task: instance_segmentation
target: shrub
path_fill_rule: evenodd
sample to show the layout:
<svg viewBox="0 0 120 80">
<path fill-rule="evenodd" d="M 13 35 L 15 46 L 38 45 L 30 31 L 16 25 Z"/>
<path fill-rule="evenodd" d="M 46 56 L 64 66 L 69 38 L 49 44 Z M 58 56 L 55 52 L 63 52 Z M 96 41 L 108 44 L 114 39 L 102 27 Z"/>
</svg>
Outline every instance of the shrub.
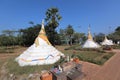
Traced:
<svg viewBox="0 0 120 80">
<path fill-rule="evenodd" d="M 115 54 L 113 53 L 108 53 L 108 54 L 103 56 L 103 58 L 107 60 Z"/>
<path fill-rule="evenodd" d="M 66 50 L 75 50 L 76 47 L 81 45 L 74 45 L 72 46 L 71 46 L 67 48 L 63 49 Z"/>
<path fill-rule="evenodd" d="M 71 57 L 78 57 L 81 60 L 83 61 L 91 62 L 91 63 L 98 64 L 98 65 L 101 65 L 104 64 L 106 60 L 107 61 L 109 58 L 112 57 L 113 53 L 103 53 L 104 51 L 99 51 L 99 52 L 98 51 L 84 51 L 84 53 L 77 53 L 72 55 Z M 102 53 L 102 54 L 101 54 Z"/>
</svg>

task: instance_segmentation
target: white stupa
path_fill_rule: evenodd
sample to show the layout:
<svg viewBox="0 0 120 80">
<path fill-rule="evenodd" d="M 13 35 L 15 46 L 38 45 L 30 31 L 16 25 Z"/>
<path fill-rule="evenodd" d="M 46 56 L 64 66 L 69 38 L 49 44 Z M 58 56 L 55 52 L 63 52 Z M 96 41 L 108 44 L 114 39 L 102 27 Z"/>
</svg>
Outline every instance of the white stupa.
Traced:
<svg viewBox="0 0 120 80">
<path fill-rule="evenodd" d="M 94 41 L 90 32 L 90 29 L 88 29 L 88 38 L 85 43 L 84 43 L 82 47 L 85 48 L 99 48 L 100 46 L 98 43 L 94 42 Z"/>
<path fill-rule="evenodd" d="M 40 31 L 38 36 L 35 40 L 34 44 L 32 45 L 18 57 L 17 56 L 16 60 L 19 64 L 20 66 L 35 65 L 39 65 L 52 64 L 56 62 L 60 59 L 60 56 L 64 56 L 64 54 L 63 54 L 55 48 L 52 46 L 47 37 L 45 31 L 44 27 L 44 23 L 42 21 L 42 26 L 41 31 Z"/>
<path fill-rule="evenodd" d="M 105 37 L 105 38 L 103 42 L 102 41 L 101 45 L 114 45 L 112 41 L 113 40 L 108 40 L 106 36 Z"/>
</svg>

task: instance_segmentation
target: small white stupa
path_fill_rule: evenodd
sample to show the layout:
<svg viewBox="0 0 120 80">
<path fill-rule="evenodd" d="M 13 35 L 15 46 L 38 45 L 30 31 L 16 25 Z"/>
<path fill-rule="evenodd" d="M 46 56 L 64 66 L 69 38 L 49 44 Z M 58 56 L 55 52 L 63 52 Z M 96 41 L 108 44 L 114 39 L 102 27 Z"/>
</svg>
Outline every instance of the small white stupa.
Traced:
<svg viewBox="0 0 120 80">
<path fill-rule="evenodd" d="M 90 32 L 90 28 L 88 28 L 88 38 L 85 43 L 84 43 L 82 47 L 85 48 L 99 48 L 101 46 L 97 43 L 95 42 L 94 41 Z"/>
<path fill-rule="evenodd" d="M 101 45 L 114 45 L 112 40 L 108 40 L 106 36 L 105 37 L 105 38 L 103 42 L 102 41 Z"/>
<path fill-rule="evenodd" d="M 38 36 L 35 40 L 34 44 L 32 45 L 18 57 L 17 56 L 16 60 L 19 64 L 20 66 L 35 65 L 41 65 L 52 64 L 56 62 L 60 59 L 60 56 L 64 56 L 64 54 L 63 54 L 55 48 L 52 46 L 47 37 L 45 31 L 44 27 L 44 23 L 42 21 L 42 24 L 41 31 L 40 31 Z"/>
</svg>

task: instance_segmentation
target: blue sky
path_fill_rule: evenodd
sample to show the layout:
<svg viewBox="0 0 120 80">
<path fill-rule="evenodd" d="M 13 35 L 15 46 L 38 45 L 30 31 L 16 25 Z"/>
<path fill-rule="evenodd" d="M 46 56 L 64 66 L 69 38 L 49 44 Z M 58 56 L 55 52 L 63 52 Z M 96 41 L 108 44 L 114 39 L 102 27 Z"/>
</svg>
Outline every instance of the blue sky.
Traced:
<svg viewBox="0 0 120 80">
<path fill-rule="evenodd" d="M 12 30 L 17 30 L 23 28 L 23 29 L 28 27 L 30 26 L 29 21 L 33 21 L 36 25 L 37 24 L 41 23 L 41 20 L 45 18 L 45 13 L 48 8 L 53 7 L 57 7 L 59 10 L 60 15 L 62 16 L 62 20 L 60 22 L 58 29 L 62 28 L 63 29 L 67 27 L 68 24 L 72 25 L 75 30 L 74 31 L 87 33 L 87 31 L 89 24 L 91 25 L 91 29 L 92 33 L 96 33 L 96 34 L 100 32 L 107 34 L 110 32 L 114 31 L 114 29 L 118 26 L 120 26 L 120 0 L 0 0 L 0 32 L 3 30 L 9 29 Z"/>
</svg>

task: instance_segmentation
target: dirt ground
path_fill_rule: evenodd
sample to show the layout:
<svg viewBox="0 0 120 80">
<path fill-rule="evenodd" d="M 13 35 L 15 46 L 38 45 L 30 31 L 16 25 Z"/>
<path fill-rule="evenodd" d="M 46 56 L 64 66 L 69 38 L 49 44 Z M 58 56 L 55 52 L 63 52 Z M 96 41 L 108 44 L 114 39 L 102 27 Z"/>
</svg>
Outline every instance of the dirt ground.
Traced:
<svg viewBox="0 0 120 80">
<path fill-rule="evenodd" d="M 84 80 L 120 80 L 120 50 L 113 50 L 113 52 L 117 53 L 111 58 L 103 65 L 101 66 L 94 64 L 86 62 L 80 61 L 80 62 L 82 65 L 82 72 L 84 72 L 85 76 L 83 79 Z M 24 50 L 28 49 L 24 47 L 22 48 L 20 48 L 15 51 L 15 53 L 11 54 L 0 54 L 0 60 L 3 60 L 4 61 L 8 58 L 12 56 L 15 56 L 21 54 Z M 0 78 L 5 76 L 2 75 L 5 74 L 6 76 L 6 71 L 4 69 L 6 68 L 3 66 L 7 64 L 5 62 L 2 66 L 1 64 L 0 71 Z M 57 46 L 55 47 L 61 51 L 65 49 L 63 47 L 59 47 Z M 2 80 L 1 78 L 0 80 Z"/>
<path fill-rule="evenodd" d="M 8 80 L 8 77 L 9 75 L 7 69 L 5 67 L 7 63 L 6 60 L 11 57 L 14 56 L 16 56 L 20 54 L 25 50 L 26 50 L 26 47 L 19 47 L 21 48 L 16 48 L 18 49 L 13 52 L 15 53 L 0 53 L 0 61 L 2 61 L 2 63 L 0 65 L 0 80 Z M 14 79 L 9 79 L 9 80 L 13 80 Z"/>
</svg>

